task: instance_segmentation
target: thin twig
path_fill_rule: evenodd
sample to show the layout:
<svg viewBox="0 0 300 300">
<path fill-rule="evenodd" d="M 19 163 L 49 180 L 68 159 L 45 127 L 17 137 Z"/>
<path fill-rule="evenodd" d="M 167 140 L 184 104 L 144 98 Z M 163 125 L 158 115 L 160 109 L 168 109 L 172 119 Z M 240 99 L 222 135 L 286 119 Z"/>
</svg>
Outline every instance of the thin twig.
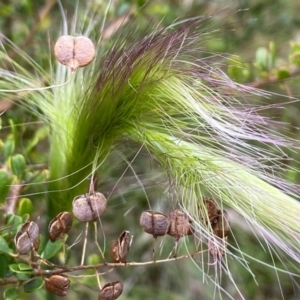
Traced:
<svg viewBox="0 0 300 300">
<path fill-rule="evenodd" d="M 276 75 L 268 77 L 270 78 L 260 80 L 255 82 L 246 84 L 248 86 L 254 88 L 260 88 L 268 84 L 273 83 L 278 83 L 283 82 L 288 79 L 290 79 L 294 77 L 296 77 L 300 75 L 300 69 L 298 68 L 291 72 L 289 77 L 285 79 L 279 79 Z"/>
</svg>

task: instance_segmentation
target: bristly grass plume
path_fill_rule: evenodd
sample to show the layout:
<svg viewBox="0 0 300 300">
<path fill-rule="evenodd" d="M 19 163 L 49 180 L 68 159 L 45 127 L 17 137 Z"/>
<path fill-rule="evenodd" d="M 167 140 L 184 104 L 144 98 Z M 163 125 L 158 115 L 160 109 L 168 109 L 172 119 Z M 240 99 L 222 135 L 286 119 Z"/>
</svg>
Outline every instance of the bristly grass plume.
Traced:
<svg viewBox="0 0 300 300">
<path fill-rule="evenodd" d="M 34 68 L 36 74 L 31 74 L 8 57 L 5 49 L 12 44 L 2 45 L 0 58 L 9 68 L 0 70 L 0 81 L 1 95 L 6 95 L 6 91 L 33 87 L 37 90 L 15 94 L 20 104 L 37 113 L 49 128 L 50 151 L 49 158 L 50 179 L 49 184 L 49 209 L 54 214 L 70 207 L 73 197 L 87 191 L 87 178 L 94 172 L 98 172 L 100 181 L 106 176 L 102 167 L 103 163 L 110 158 L 110 153 L 124 149 L 124 145 L 132 143 L 146 149 L 159 164 L 172 183 L 174 189 L 173 198 L 192 218 L 195 229 L 207 244 L 212 232 L 204 227 L 200 219 L 204 212 L 203 197 L 211 197 L 216 200 L 221 208 L 230 207 L 245 218 L 266 248 L 281 257 L 279 250 L 285 252 L 298 264 L 300 260 L 300 235 L 298 187 L 281 179 L 287 167 L 281 163 L 285 147 L 299 149 L 300 143 L 281 135 L 275 131 L 272 121 L 258 114 L 264 107 L 247 104 L 247 97 L 255 95 L 263 97 L 272 96 L 268 93 L 232 82 L 216 65 L 221 56 L 207 53 L 202 47 L 206 40 L 214 38 L 209 24 L 211 17 L 191 19 L 165 28 L 157 27 L 146 33 L 140 28 L 135 28 L 134 20 L 124 26 L 106 42 L 93 33 L 100 27 L 98 21 L 89 24 L 87 30 L 80 32 L 96 42 L 96 59 L 87 68 L 77 69 L 70 82 L 62 86 L 72 75 L 68 68 L 56 62 L 49 75 L 32 59 L 18 49 L 23 59 Z M 233 246 L 229 246 L 223 268 L 230 278 L 227 261 L 230 254 L 240 252 Z M 83 26 L 78 13 L 77 28 L 63 34 L 75 34 Z M 233 255 L 247 266 L 246 254 L 240 253 L 240 257 Z M 55 87 L 39 92 L 45 83 Z M 299 276 L 299 269 L 296 265 L 294 270 L 286 270 Z M 275 271 L 280 271 L 274 266 Z"/>
</svg>

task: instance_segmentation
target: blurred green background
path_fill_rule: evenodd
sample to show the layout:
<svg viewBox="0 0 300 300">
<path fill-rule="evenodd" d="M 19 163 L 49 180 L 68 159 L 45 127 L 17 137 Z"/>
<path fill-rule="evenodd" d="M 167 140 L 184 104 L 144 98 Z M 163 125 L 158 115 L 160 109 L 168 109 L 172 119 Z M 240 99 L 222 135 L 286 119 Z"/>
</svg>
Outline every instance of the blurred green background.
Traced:
<svg viewBox="0 0 300 300">
<path fill-rule="evenodd" d="M 218 55 L 220 68 L 236 81 L 283 95 L 274 95 L 268 99 L 269 103 L 283 103 L 282 107 L 267 110 L 267 116 L 288 123 L 282 128 L 282 133 L 298 139 L 300 122 L 299 113 L 299 104 L 283 105 L 291 99 L 281 96 L 300 97 L 300 45 L 300 0 L 245 0 L 237 1 L 223 0 L 133 1 L 112 1 L 108 12 L 106 28 L 130 12 L 141 25 L 150 24 L 150 29 L 156 25 L 165 26 L 182 19 L 199 16 L 214 15 L 210 23 L 210 30 L 215 31 L 205 46 L 207 51 Z M 107 165 L 107 172 L 100 181 L 99 190 L 114 191 L 109 203 L 109 208 L 102 220 L 103 229 L 108 243 L 119 236 L 124 229 L 128 230 L 133 234 L 134 238 L 129 260 L 140 261 L 152 259 L 152 238 L 144 233 L 138 224 L 139 217 L 142 211 L 149 208 L 147 198 L 150 200 L 152 208 L 166 213 L 170 208 L 168 201 L 168 181 L 157 171 L 157 167 L 145 153 L 141 153 L 133 164 L 134 174 L 129 170 L 123 174 L 126 165 L 122 159 L 115 153 L 114 166 Z M 121 280 L 124 284 L 124 294 L 119 298 L 130 300 L 141 299 L 145 300 L 214 299 L 230 299 L 225 294 L 216 290 L 215 285 L 204 276 L 202 272 L 208 273 L 214 281 L 217 277 L 215 270 L 218 266 L 208 265 L 205 259 L 202 271 L 191 260 L 183 260 L 173 263 L 135 267 L 119 268 L 105 275 L 105 280 Z M 17 45 L 31 57 L 48 70 L 52 43 L 58 35 L 62 27 L 62 16 L 56 1 L 49 1 L 2 0 L 0 4 L 0 27 L 1 39 L 5 36 Z M 1 144 L 7 150 L 8 141 L 14 136 L 16 141 L 14 149 L 7 155 L 20 154 L 24 155 L 29 172 L 41 171 L 35 180 L 43 181 L 47 175 L 47 133 L 35 115 L 21 107 L 10 103 L 8 99 L 0 99 L 0 109 L 2 116 Z M 234 257 L 230 257 L 228 262 L 232 276 L 246 299 L 260 300 L 267 299 L 300 299 L 299 280 L 287 274 L 279 273 L 261 264 L 249 259 L 250 267 L 255 275 L 255 279 Z M 232 212 L 228 212 L 232 217 L 232 227 L 235 237 L 229 236 L 230 243 L 237 243 L 242 250 L 259 260 L 272 265 L 274 260 L 278 267 L 293 269 L 293 263 L 271 256 L 268 250 L 264 250 L 245 222 Z M 74 279 L 72 290 L 65 299 L 96 299 L 97 285 L 95 278 Z M 22 193 L 39 193 L 30 197 L 34 205 L 31 219 L 39 219 L 42 225 L 46 207 L 45 187 L 31 186 Z M 173 240 L 169 237 L 158 240 L 156 247 L 158 257 L 166 257 L 173 245 Z M 233 299 L 241 299 L 232 282 L 224 272 L 219 279 L 222 287 L 232 295 Z M 102 19 L 108 1 L 95 1 L 90 4 L 91 10 Z M 70 23 L 76 9 L 76 1 L 61 0 L 68 19 Z M 69 253 L 69 264 L 78 263 L 82 244 L 74 245 Z M 44 299 L 47 295 L 41 290 L 30 295 L 22 293 L 20 299 Z M 297 168 L 300 160 L 298 153 L 291 153 L 287 152 L 294 160 L 285 161 Z M 285 174 L 287 179 L 297 183 L 300 177 L 296 171 Z M 11 50 L 10 55 L 20 64 L 26 65 L 16 51 Z M 78 236 L 82 227 L 77 224 L 70 237 L 72 241 Z M 86 1 L 78 2 L 78 13 L 85 13 Z M 89 252 L 97 252 L 90 236 Z M 191 252 L 196 248 L 190 237 L 188 247 Z M 5 165 L 5 152 L 0 153 L 1 165 Z M 92 255 L 87 258 L 91 262 L 95 262 L 98 258 Z M 261 99 L 253 97 L 252 102 L 259 105 Z M 141 188 L 136 176 L 142 180 L 144 188 Z M 183 243 L 179 253 L 186 253 Z M 136 149 L 132 149 L 131 157 L 136 154 Z M 103 244 L 103 234 L 98 238 Z M 0 216 L 4 221 L 4 214 L 0 211 Z M 1 295 L 6 287 L 0 287 Z M 114 184 L 121 178 L 116 188 Z M 0 227 L 5 224 L 1 220 Z M 86 22 L 90 21 L 87 15 Z M 1 67 L 6 67 L 0 62 Z"/>
</svg>

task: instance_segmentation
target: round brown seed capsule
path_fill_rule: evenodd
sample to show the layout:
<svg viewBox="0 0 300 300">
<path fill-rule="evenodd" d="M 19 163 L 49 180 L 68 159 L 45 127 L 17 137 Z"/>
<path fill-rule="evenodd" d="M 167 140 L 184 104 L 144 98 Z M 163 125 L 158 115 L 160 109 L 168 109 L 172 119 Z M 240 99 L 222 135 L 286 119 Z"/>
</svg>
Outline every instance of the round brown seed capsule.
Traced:
<svg viewBox="0 0 300 300">
<path fill-rule="evenodd" d="M 210 223 L 214 222 L 215 218 L 217 218 L 219 214 L 219 209 L 216 202 L 212 199 L 208 198 L 204 198 L 203 200 L 205 208 L 206 208 L 206 212 L 202 211 L 201 212 L 201 217 L 203 221 L 204 224 L 207 225 Z M 205 209 L 201 207 L 203 209 L 201 210 Z"/>
<path fill-rule="evenodd" d="M 172 236 L 177 240 L 187 235 L 192 235 L 194 231 L 192 226 L 192 222 L 188 215 L 179 209 L 177 209 L 172 212 L 171 212 L 169 217 L 170 223 L 168 234 Z"/>
<path fill-rule="evenodd" d="M 23 225 L 17 233 L 14 239 L 14 241 L 16 248 L 19 253 L 24 255 L 28 254 L 32 249 L 37 250 L 39 246 L 39 229 L 38 225 L 34 222 L 32 221 L 28 221 Z"/>
<path fill-rule="evenodd" d="M 103 194 L 99 192 L 95 192 L 93 193 L 85 194 L 75 197 L 72 203 L 72 210 L 74 215 L 79 221 L 84 222 L 94 221 L 105 212 L 107 203 L 107 200 Z"/>
<path fill-rule="evenodd" d="M 60 275 L 52 275 L 51 277 L 43 279 L 45 280 L 45 286 L 48 291 L 56 295 L 61 296 L 61 297 L 66 296 L 70 286 L 70 281 L 67 277 Z"/>
<path fill-rule="evenodd" d="M 79 67 L 83 67 L 89 64 L 94 59 L 95 55 L 95 48 L 92 42 L 89 38 L 82 36 L 75 37 L 67 35 L 64 35 L 59 38 L 56 43 L 54 48 L 54 52 L 55 56 L 59 62 L 71 68 L 72 71 L 76 70 Z"/>
<path fill-rule="evenodd" d="M 169 227 L 169 220 L 167 216 L 161 213 L 149 210 L 143 212 L 140 218 L 140 224 L 146 233 L 152 234 L 154 237 L 161 236 L 167 234 Z"/>
<path fill-rule="evenodd" d="M 117 281 L 113 282 L 112 282 L 105 285 L 103 287 L 99 293 L 98 298 L 98 300 L 112 300 L 116 299 L 122 294 L 123 290 L 123 286 L 121 282 Z"/>
<path fill-rule="evenodd" d="M 118 262 L 126 263 L 126 259 L 129 251 L 131 241 L 130 232 L 128 231 L 123 231 L 118 240 L 111 243 L 110 250 L 110 256 L 113 262 L 120 263 Z"/>
<path fill-rule="evenodd" d="M 224 210 L 219 210 L 218 215 L 218 217 L 214 219 L 214 220 L 211 224 L 213 232 L 216 236 L 221 237 L 219 238 L 227 237 L 228 233 L 230 229 L 230 225 L 228 216 L 226 211 Z"/>
<path fill-rule="evenodd" d="M 212 237 L 208 240 L 208 248 L 210 255 L 216 259 L 220 259 L 225 253 L 227 246 L 227 237 L 224 238 Z"/>
<path fill-rule="evenodd" d="M 60 238 L 61 238 L 71 229 L 73 220 L 71 213 L 67 212 L 60 212 L 54 219 L 53 218 L 49 224 L 48 229 L 50 240 L 53 242 Z"/>
</svg>

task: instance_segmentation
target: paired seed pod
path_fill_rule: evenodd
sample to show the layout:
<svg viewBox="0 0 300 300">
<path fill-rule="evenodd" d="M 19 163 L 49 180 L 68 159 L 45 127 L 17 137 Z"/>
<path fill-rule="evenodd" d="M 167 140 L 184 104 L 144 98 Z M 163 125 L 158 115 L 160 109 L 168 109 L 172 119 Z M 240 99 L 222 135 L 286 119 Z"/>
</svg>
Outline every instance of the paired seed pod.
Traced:
<svg viewBox="0 0 300 300">
<path fill-rule="evenodd" d="M 120 263 L 118 262 L 126 263 L 127 256 L 130 248 L 131 240 L 130 232 L 128 231 L 123 231 L 121 235 L 119 237 L 117 241 L 113 241 L 111 244 L 110 249 L 110 256 L 113 262 Z"/>
<path fill-rule="evenodd" d="M 224 210 L 219 210 L 218 215 L 219 216 L 215 218 L 211 224 L 214 235 L 218 236 L 219 238 L 223 238 L 228 236 L 228 233 L 230 229 L 229 219 L 226 211 Z"/>
<path fill-rule="evenodd" d="M 169 219 L 170 223 L 168 234 L 172 236 L 177 240 L 187 235 L 192 235 L 194 231 L 193 227 L 192 226 L 192 222 L 188 215 L 179 209 L 177 209 L 170 213 Z"/>
<path fill-rule="evenodd" d="M 72 203 L 72 210 L 74 215 L 79 221 L 84 222 L 96 221 L 98 217 L 99 217 L 105 212 L 107 203 L 107 200 L 103 194 L 99 192 L 95 192 L 91 193 L 85 194 L 75 197 Z"/>
<path fill-rule="evenodd" d="M 83 67 L 91 63 L 95 56 L 95 48 L 92 42 L 89 38 L 81 36 L 75 37 L 67 35 L 60 37 L 57 41 L 54 48 L 54 52 L 55 56 L 59 62 L 71 68 L 72 71 L 76 70 L 79 67 Z"/>
<path fill-rule="evenodd" d="M 70 281 L 67 277 L 60 275 L 52 275 L 51 277 L 43 279 L 45 280 L 45 286 L 47 290 L 53 294 L 54 294 L 61 297 L 66 296 L 70 286 Z"/>
<path fill-rule="evenodd" d="M 72 215 L 68 212 L 61 212 L 54 219 L 53 218 L 49 224 L 48 229 L 50 240 L 53 242 L 61 238 L 71 229 L 73 220 Z"/>
<path fill-rule="evenodd" d="M 140 224 L 146 233 L 152 234 L 155 239 L 158 236 L 163 236 L 168 233 L 170 222 L 167 216 L 161 213 L 149 210 L 143 212 L 140 218 Z"/>
<path fill-rule="evenodd" d="M 31 250 L 37 250 L 39 246 L 39 228 L 38 226 L 35 222 L 29 221 L 23 225 L 17 233 L 14 239 L 14 241 L 16 248 L 19 253 L 24 255 L 28 254 Z"/>
<path fill-rule="evenodd" d="M 113 282 L 112 282 L 105 285 L 103 287 L 99 293 L 98 298 L 98 300 L 112 300 L 116 299 L 122 294 L 123 290 L 123 286 L 121 282 L 117 281 Z"/>
</svg>

